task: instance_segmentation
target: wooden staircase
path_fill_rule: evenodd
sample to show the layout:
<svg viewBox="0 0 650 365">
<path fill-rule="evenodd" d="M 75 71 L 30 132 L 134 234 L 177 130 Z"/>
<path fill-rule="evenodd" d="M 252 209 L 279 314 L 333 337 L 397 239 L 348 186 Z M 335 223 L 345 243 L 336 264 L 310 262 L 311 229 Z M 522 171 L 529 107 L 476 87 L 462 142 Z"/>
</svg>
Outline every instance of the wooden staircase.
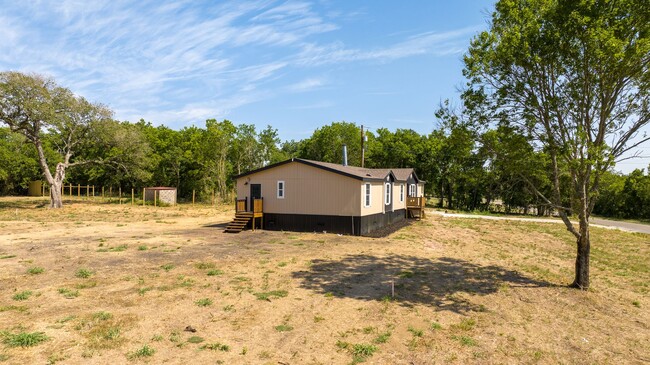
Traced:
<svg viewBox="0 0 650 365">
<path fill-rule="evenodd" d="M 242 231 L 253 218 L 254 214 L 252 212 L 241 211 L 236 213 L 235 217 L 232 222 L 230 222 L 223 232 L 230 233 L 238 233 Z"/>
<path fill-rule="evenodd" d="M 234 220 L 225 228 L 224 232 L 229 233 L 240 233 L 248 224 L 252 219 L 252 230 L 255 231 L 256 218 L 260 218 L 260 226 L 263 227 L 263 198 L 259 198 L 253 199 L 253 211 L 247 211 L 246 206 L 247 199 L 236 199 L 235 210 L 236 212 Z"/>
</svg>

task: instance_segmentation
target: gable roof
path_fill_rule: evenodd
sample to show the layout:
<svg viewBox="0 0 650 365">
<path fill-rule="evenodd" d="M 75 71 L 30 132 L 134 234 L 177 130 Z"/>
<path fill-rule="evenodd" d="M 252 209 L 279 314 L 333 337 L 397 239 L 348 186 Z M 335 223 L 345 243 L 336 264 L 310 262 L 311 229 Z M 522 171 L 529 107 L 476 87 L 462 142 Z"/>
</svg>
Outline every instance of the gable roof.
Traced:
<svg viewBox="0 0 650 365">
<path fill-rule="evenodd" d="M 372 169 L 353 166 L 346 166 L 339 164 L 311 160 L 296 158 L 291 158 L 291 159 L 257 169 L 235 176 L 234 179 L 236 179 L 269 169 L 292 162 L 296 162 L 300 163 L 349 177 L 364 181 L 383 181 L 389 174 L 395 181 L 406 181 L 409 175 L 413 173 L 417 181 L 419 181 L 412 168 L 394 169 Z"/>
<path fill-rule="evenodd" d="M 397 168 L 395 169 L 391 169 L 395 176 L 396 176 L 396 180 L 401 181 L 407 181 L 407 180 L 412 173 L 414 178 L 418 183 L 424 183 L 425 181 L 418 178 L 413 168 Z"/>
</svg>

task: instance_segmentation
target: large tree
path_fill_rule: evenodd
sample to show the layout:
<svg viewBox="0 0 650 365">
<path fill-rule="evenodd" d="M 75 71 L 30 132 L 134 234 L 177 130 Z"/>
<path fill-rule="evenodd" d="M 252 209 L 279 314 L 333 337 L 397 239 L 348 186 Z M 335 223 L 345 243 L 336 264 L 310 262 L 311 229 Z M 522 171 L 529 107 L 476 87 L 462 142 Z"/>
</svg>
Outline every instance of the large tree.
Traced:
<svg viewBox="0 0 650 365">
<path fill-rule="evenodd" d="M 112 112 L 105 106 L 92 103 L 80 96 L 75 95 L 68 89 L 57 85 L 54 80 L 37 74 L 25 74 L 18 72 L 1 72 L 0 77 L 0 122 L 9 126 L 11 131 L 22 134 L 27 140 L 35 146 L 41 171 L 50 188 L 51 208 L 59 208 L 63 207 L 61 188 L 68 168 L 91 163 L 115 164 L 120 167 L 126 167 L 120 160 L 131 152 L 142 150 L 133 145 L 133 138 L 110 119 Z M 113 146 L 118 145 L 131 147 L 119 150 L 125 152 L 112 156 L 100 155 L 90 159 L 84 157 L 82 152 L 91 146 L 98 147 L 100 143 L 105 143 L 103 151 L 114 151 Z M 49 142 L 57 153 L 56 159 L 48 158 L 45 144 Z"/>
<path fill-rule="evenodd" d="M 538 188 L 536 192 L 548 204 L 558 211 L 567 228 L 575 236 L 577 251 L 573 288 L 588 289 L 590 244 L 589 219 L 597 198 L 602 175 L 635 147 L 649 139 L 638 134 L 649 121 L 650 63 L 650 10 L 646 0 L 577 0 L 573 1 L 545 0 L 502 0 L 497 2 L 488 30 L 475 37 L 465 57 L 465 73 L 470 85 L 464 95 L 465 104 L 477 115 L 487 115 L 499 122 L 516 126 L 520 133 L 532 135 L 538 148 L 548 153 L 551 162 L 552 188 L 550 194 L 545 194 Z M 561 179 L 564 173 L 570 177 L 570 189 L 562 188 Z M 569 218 L 571 213 L 577 214 L 578 227 Z"/>
</svg>

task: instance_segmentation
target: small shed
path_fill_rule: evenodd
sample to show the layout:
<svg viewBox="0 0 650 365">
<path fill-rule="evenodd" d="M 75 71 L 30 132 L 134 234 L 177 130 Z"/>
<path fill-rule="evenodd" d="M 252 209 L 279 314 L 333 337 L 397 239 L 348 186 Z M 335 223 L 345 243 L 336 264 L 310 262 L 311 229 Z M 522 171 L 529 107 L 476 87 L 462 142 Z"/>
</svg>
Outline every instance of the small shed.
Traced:
<svg viewBox="0 0 650 365">
<path fill-rule="evenodd" d="M 33 181 L 29 183 L 28 190 L 28 195 L 31 196 L 42 196 L 43 194 L 43 185 L 41 181 Z"/>
<path fill-rule="evenodd" d="M 173 187 L 148 187 L 144 189 L 144 198 L 145 202 L 154 202 L 166 204 L 171 205 L 176 205 L 177 199 L 177 188 Z"/>
</svg>

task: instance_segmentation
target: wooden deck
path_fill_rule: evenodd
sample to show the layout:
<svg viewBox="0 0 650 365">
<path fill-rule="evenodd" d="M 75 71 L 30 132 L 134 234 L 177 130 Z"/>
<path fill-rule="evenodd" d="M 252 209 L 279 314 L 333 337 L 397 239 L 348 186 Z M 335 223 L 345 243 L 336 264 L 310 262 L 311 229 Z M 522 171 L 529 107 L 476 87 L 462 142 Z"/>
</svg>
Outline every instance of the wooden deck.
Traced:
<svg viewBox="0 0 650 365">
<path fill-rule="evenodd" d="M 407 197 L 406 210 L 407 218 L 415 218 L 420 219 L 425 217 L 425 209 L 426 197 Z"/>
<path fill-rule="evenodd" d="M 236 210 L 235 217 L 231 223 L 230 222 L 223 232 L 230 233 L 238 233 L 245 229 L 248 224 L 252 219 L 252 224 L 251 226 L 253 231 L 255 230 L 256 218 L 260 218 L 260 227 L 263 227 L 263 199 L 253 199 L 253 211 L 247 211 L 247 199 L 237 199 L 235 205 Z"/>
</svg>

